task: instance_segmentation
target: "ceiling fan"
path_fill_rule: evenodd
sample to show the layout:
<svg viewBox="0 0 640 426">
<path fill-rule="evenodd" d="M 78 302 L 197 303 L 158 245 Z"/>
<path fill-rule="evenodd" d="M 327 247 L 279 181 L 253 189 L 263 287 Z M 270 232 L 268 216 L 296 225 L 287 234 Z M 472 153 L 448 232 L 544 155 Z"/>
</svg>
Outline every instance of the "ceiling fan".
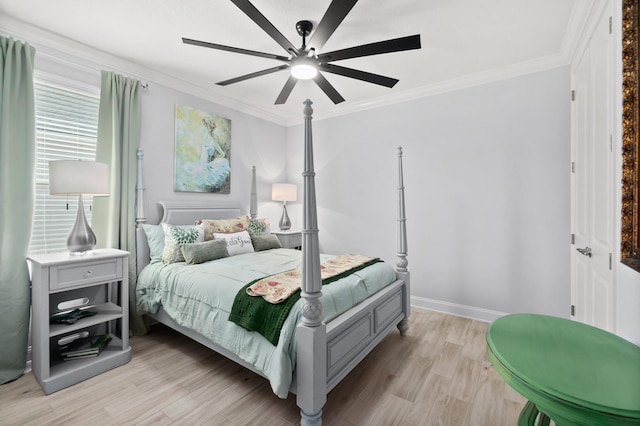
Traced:
<svg viewBox="0 0 640 426">
<path fill-rule="evenodd" d="M 324 45 L 358 0 L 333 0 L 308 42 L 307 37 L 312 33 L 313 24 L 305 19 L 296 24 L 297 33 L 302 37 L 302 46 L 297 48 L 288 40 L 247 0 L 230 0 L 281 46 L 288 52 L 288 56 L 266 53 L 186 38 L 182 38 L 183 43 L 215 49 L 272 59 L 284 62 L 281 65 L 216 83 L 223 86 L 284 70 L 290 70 L 290 75 L 274 104 L 284 104 L 299 79 L 312 79 L 335 104 L 345 100 L 319 71 L 336 74 L 391 88 L 400 80 L 341 66 L 330 63 L 341 60 L 421 48 L 420 34 L 382 41 L 324 53 L 317 53 Z"/>
</svg>

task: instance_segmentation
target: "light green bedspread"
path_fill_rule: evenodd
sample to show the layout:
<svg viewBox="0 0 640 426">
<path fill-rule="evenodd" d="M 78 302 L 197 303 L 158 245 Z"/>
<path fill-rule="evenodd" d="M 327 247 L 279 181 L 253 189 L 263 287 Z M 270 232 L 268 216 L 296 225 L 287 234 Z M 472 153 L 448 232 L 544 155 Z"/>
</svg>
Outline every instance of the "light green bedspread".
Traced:
<svg viewBox="0 0 640 426">
<path fill-rule="evenodd" d="M 137 313 L 156 313 L 160 305 L 180 325 L 194 330 L 248 362 L 269 379 L 273 392 L 281 398 L 286 398 L 290 387 L 295 363 L 295 328 L 300 319 L 301 299 L 296 303 L 283 326 L 278 345 L 274 346 L 258 333 L 246 330 L 227 320 L 236 294 L 244 285 L 254 280 L 288 270 L 300 268 L 302 263 L 301 251 L 288 249 L 276 249 L 228 257 L 196 265 L 188 265 L 184 263 L 165 264 L 159 263 L 147 265 L 139 275 L 136 290 Z M 321 300 L 323 307 L 323 318 L 326 323 L 397 279 L 395 271 L 382 261 L 324 287 Z M 334 256 L 321 255 L 322 262 Z"/>
</svg>

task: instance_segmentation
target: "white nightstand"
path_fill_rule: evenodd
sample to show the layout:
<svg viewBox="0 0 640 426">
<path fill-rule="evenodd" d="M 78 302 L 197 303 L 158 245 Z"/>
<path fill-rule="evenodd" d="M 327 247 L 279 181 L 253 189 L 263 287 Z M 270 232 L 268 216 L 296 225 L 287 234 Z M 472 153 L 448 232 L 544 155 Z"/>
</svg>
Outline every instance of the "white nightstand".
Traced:
<svg viewBox="0 0 640 426">
<path fill-rule="evenodd" d="M 289 231 L 272 231 L 273 234 L 277 236 L 283 248 L 301 249 L 302 243 L 301 231 L 287 230 Z"/>
<path fill-rule="evenodd" d="M 114 249 L 99 249 L 82 256 L 71 256 L 67 253 L 57 253 L 30 256 L 28 260 L 32 266 L 32 366 L 34 375 L 47 395 L 126 363 L 131 359 L 131 349 L 129 345 L 128 288 L 128 252 Z M 108 334 L 112 337 L 111 342 L 98 356 L 65 361 L 59 354 L 59 347 L 84 334 L 92 336 Z M 76 307 L 89 308 L 97 314 L 79 319 L 74 324 L 62 324 L 50 323 L 50 316 L 60 312 L 71 311 Z"/>
</svg>

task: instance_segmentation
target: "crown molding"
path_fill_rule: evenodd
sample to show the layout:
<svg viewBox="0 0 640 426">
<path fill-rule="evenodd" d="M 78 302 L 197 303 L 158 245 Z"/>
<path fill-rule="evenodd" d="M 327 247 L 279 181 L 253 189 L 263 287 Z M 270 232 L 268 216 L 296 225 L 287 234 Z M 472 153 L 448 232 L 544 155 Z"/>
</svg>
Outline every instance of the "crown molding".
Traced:
<svg viewBox="0 0 640 426">
<path fill-rule="evenodd" d="M 594 19 L 602 13 L 606 3 L 595 0 L 576 0 L 573 5 L 570 20 L 564 35 L 561 49 L 558 54 L 536 59 L 446 81 L 441 82 L 402 92 L 397 92 L 365 102 L 351 104 L 347 107 L 337 107 L 329 111 L 314 114 L 314 120 L 321 120 L 370 109 L 409 101 L 425 97 L 464 89 L 505 79 L 517 77 L 572 64 L 575 56 L 585 42 L 584 36 L 594 24 Z M 302 119 L 287 122 L 287 126 L 302 124 Z"/>
<path fill-rule="evenodd" d="M 577 2 L 574 6 L 574 12 L 568 30 L 573 32 L 565 37 L 565 42 L 563 45 L 563 49 L 572 67 L 573 72 L 581 56 L 584 52 L 599 20 L 602 15 L 609 7 L 609 12 L 617 17 L 621 12 L 621 4 L 620 0 L 612 0 L 611 4 L 614 9 L 610 9 L 610 3 L 606 1 L 601 1 L 591 0 L 587 2 Z M 614 27 L 614 34 L 616 29 Z"/>
<path fill-rule="evenodd" d="M 574 62 L 577 52 L 581 52 L 580 47 L 584 40 L 584 34 L 586 34 L 588 24 L 596 9 L 601 9 L 605 2 L 598 2 L 595 0 L 585 0 L 581 1 L 575 1 L 572 9 L 571 16 L 563 41 L 561 50 L 562 54 L 570 64 Z"/>
<path fill-rule="evenodd" d="M 225 96 L 211 88 L 197 85 L 171 75 L 148 68 L 136 63 L 94 48 L 82 43 L 42 29 L 20 20 L 4 16 L 0 21 L 0 33 L 25 41 L 36 48 L 36 55 L 42 55 L 48 59 L 72 68 L 97 73 L 106 68 L 141 80 L 146 83 L 157 83 L 193 96 L 281 125 L 286 127 L 286 119 L 283 117 Z"/>
<path fill-rule="evenodd" d="M 26 41 L 36 47 L 38 54 L 69 67 L 98 73 L 105 68 L 137 78 L 144 82 L 157 83 L 179 91 L 264 120 L 286 127 L 291 127 L 303 123 L 302 117 L 291 119 L 228 97 L 210 87 L 204 87 L 141 65 L 94 48 L 75 40 L 58 35 L 10 17 L 1 17 L 0 22 L 0 32 Z M 414 100 L 421 98 L 458 90 L 568 65 L 579 46 L 580 41 L 594 8 L 598 9 L 596 0 L 589 0 L 588 2 L 576 1 L 572 11 L 572 17 L 564 37 L 561 53 L 444 81 L 401 92 L 394 92 L 384 96 L 361 102 L 354 102 L 347 105 L 338 105 L 334 108 L 314 115 L 316 121 Z"/>
<path fill-rule="evenodd" d="M 325 112 L 314 114 L 314 121 L 331 118 L 375 108 L 387 106 L 445 93 L 466 89 L 472 87 L 543 71 L 569 65 L 567 58 L 562 54 L 558 54 L 490 70 L 436 83 L 418 88 L 401 92 L 397 92 L 360 103 L 354 103 L 348 106 L 336 108 Z M 296 120 L 287 122 L 288 126 L 299 125 L 303 120 Z"/>
</svg>

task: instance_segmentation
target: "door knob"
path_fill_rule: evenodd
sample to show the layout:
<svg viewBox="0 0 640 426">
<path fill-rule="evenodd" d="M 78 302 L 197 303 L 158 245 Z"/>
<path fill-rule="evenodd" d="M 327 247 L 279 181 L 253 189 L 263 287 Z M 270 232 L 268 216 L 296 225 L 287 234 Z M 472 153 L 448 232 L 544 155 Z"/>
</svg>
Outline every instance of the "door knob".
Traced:
<svg viewBox="0 0 640 426">
<path fill-rule="evenodd" d="M 592 257 L 592 249 L 588 246 L 584 248 L 577 248 L 576 250 L 583 255 L 590 257 Z"/>
</svg>

